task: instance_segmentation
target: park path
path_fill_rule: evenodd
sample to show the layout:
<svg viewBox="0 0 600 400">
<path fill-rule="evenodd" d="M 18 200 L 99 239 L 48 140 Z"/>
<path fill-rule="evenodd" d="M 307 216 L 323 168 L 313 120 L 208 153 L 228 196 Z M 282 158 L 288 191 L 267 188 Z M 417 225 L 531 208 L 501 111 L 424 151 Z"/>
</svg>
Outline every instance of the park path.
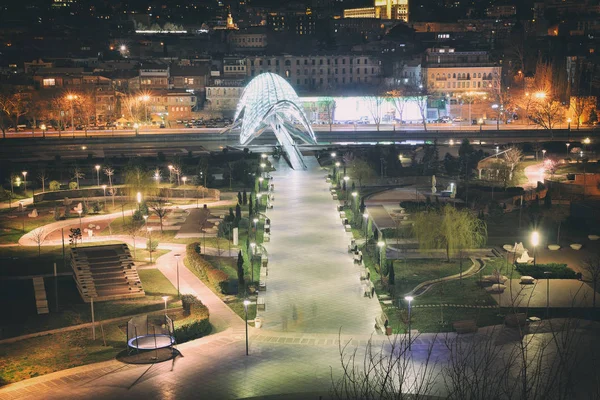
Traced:
<svg viewBox="0 0 600 400">
<path fill-rule="evenodd" d="M 316 158 L 305 158 L 308 169 L 296 171 L 289 168 L 283 160 L 275 164 L 276 171 L 272 173 L 274 178 L 275 192 L 274 208 L 268 211 L 268 216 L 271 220 L 271 241 L 264 244 L 269 254 L 269 267 L 265 297 L 266 310 L 259 313 L 264 320 L 265 329 L 299 332 L 328 333 L 338 332 L 341 327 L 343 332 L 368 334 L 374 331 L 375 317 L 382 313 L 377 297 L 370 298 L 364 297 L 360 277 L 360 267 L 354 264 L 348 250 L 349 241 L 330 193 L 329 185 L 325 180 L 325 171 L 320 168 Z"/>
<path fill-rule="evenodd" d="M 537 182 L 539 181 L 544 182 L 543 162 L 538 164 L 530 165 L 524 169 L 524 174 L 527 178 L 528 182 L 522 185 L 525 190 L 532 189 L 537 187 Z"/>
</svg>

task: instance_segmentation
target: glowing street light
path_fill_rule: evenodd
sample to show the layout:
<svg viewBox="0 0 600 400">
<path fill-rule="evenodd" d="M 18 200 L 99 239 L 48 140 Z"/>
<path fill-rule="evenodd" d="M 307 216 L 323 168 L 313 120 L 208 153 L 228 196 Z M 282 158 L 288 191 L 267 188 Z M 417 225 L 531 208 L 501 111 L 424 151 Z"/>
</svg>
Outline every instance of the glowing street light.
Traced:
<svg viewBox="0 0 600 400">
<path fill-rule="evenodd" d="M 176 264 L 177 282 L 177 286 L 178 298 L 180 298 L 180 294 L 179 275 L 179 264 L 180 254 L 175 254 L 174 256 L 176 260 Z"/>
<path fill-rule="evenodd" d="M 547 151 L 548 150 L 544 149 L 542 151 L 543 155 L 543 159 L 545 159 L 545 155 Z"/>
<path fill-rule="evenodd" d="M 41 124 L 40 128 L 42 131 L 42 135 L 44 139 L 45 137 L 45 133 L 47 129 L 46 125 L 45 124 Z"/>
<path fill-rule="evenodd" d="M 411 304 L 414 299 L 412 296 L 406 296 L 405 299 L 408 303 L 408 350 L 411 351 Z"/>
<path fill-rule="evenodd" d="M 365 220 L 364 224 L 365 226 L 365 247 L 368 241 L 367 238 L 368 218 L 369 216 L 367 212 L 363 213 L 363 217 Z"/>
<path fill-rule="evenodd" d="M 66 96 L 66 98 L 70 104 L 71 124 L 72 129 L 73 137 L 75 136 L 74 115 L 73 108 L 73 101 L 77 99 L 78 97 L 79 96 L 72 94 L 70 94 Z"/>
<path fill-rule="evenodd" d="M 332 158 L 334 158 L 338 155 L 334 152 L 332 152 L 331 155 Z"/>
<path fill-rule="evenodd" d="M 533 246 L 534 250 L 533 256 L 534 260 L 534 266 L 536 266 L 536 248 L 539 244 L 539 240 L 540 240 L 539 234 L 537 231 L 533 231 L 531 234 L 531 242 Z"/>
<path fill-rule="evenodd" d="M 340 165 L 340 162 L 336 162 L 335 165 L 336 167 L 340 167 L 341 163 Z"/>
<path fill-rule="evenodd" d="M 589 137 L 587 137 L 583 140 L 583 144 L 588 145 L 592 142 L 591 141 Z"/>
<path fill-rule="evenodd" d="M 139 132 L 139 124 L 137 123 L 136 122 L 133 126 L 135 130 L 135 135 L 138 136 Z"/>
<path fill-rule="evenodd" d="M 569 148 L 571 144 L 569 143 L 564 144 L 566 145 L 567 151 L 567 157 L 569 153 Z"/>
<path fill-rule="evenodd" d="M 26 171 L 22 171 L 22 172 L 24 179 L 24 190 L 26 196 L 26 177 L 28 172 Z"/>
<path fill-rule="evenodd" d="M 534 93 L 535 98 L 540 99 L 545 99 L 546 97 L 546 93 L 542 91 L 537 91 L 539 92 Z"/>
<path fill-rule="evenodd" d="M 104 209 L 106 213 L 106 191 L 107 185 L 106 184 L 102 185 L 102 186 L 104 198 Z"/>
<path fill-rule="evenodd" d="M 571 122 L 572 122 L 571 118 L 569 118 L 567 119 L 568 127 L 569 132 L 571 129 Z"/>
<path fill-rule="evenodd" d="M 141 208 L 142 196 L 141 192 L 137 192 L 136 198 L 138 205 L 138 210 L 141 211 Z"/>
<path fill-rule="evenodd" d="M 257 225 L 257 224 L 259 220 L 258 218 L 254 218 L 253 221 L 254 225 L 255 235 L 256 237 Z"/>
<path fill-rule="evenodd" d="M 97 185 L 100 186 L 99 179 L 99 171 L 101 167 L 100 165 L 96 165 L 95 167 L 97 174 Z"/>
<path fill-rule="evenodd" d="M 169 297 L 167 296 L 162 296 L 162 300 L 164 301 L 165 309 L 165 315 L 167 315 L 167 301 Z"/>
<path fill-rule="evenodd" d="M 246 356 L 250 355 L 249 354 L 248 343 L 248 307 L 251 303 L 250 299 L 245 299 L 243 302 L 245 313 L 245 328 L 246 348 Z"/>
<path fill-rule="evenodd" d="M 147 225 L 148 215 L 144 215 L 143 217 L 145 222 L 146 227 Z"/>
</svg>

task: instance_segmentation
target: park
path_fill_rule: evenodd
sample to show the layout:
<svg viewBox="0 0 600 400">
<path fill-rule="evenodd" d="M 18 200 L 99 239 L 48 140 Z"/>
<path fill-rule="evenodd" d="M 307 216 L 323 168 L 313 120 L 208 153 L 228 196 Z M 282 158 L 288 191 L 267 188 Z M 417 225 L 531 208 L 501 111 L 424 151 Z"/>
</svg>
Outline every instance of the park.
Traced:
<svg viewBox="0 0 600 400">
<path fill-rule="evenodd" d="M 291 87 L 281 77 L 258 77 L 265 80 L 250 85 L 234 122 L 240 126 L 240 146 L 223 150 L 124 157 L 61 157 L 31 165 L 26 161 L 12 163 L 1 191 L 0 228 L 0 302 L 4 310 L 0 334 L 0 399 L 41 395 L 48 383 L 54 390 L 45 397 L 77 396 L 190 397 L 201 392 L 209 398 L 244 398 L 293 394 L 306 398 L 350 398 L 360 387 L 367 398 L 378 390 L 465 399 L 464 382 L 485 399 L 492 387 L 514 392 L 518 398 L 562 398 L 596 389 L 593 365 L 600 314 L 596 307 L 600 267 L 597 197 L 597 145 L 593 140 L 507 144 L 502 146 L 466 140 L 447 146 L 434 141 L 421 144 L 380 143 L 302 149 L 317 142 Z M 249 146 L 265 129 L 275 132 L 276 146 Z M 576 386 L 561 383 L 576 374 L 590 378 Z M 483 373 L 494 377 L 483 383 L 474 379 Z M 483 361 L 478 371 L 467 365 Z M 255 85 L 270 93 L 262 97 Z M 388 373 L 393 379 L 380 381 Z"/>
</svg>

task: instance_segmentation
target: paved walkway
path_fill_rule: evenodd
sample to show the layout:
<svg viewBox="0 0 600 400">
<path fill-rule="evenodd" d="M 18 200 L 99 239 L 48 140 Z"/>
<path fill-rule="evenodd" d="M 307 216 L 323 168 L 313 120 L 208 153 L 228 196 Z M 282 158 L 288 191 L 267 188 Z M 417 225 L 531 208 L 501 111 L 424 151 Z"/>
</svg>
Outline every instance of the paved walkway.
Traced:
<svg viewBox="0 0 600 400">
<path fill-rule="evenodd" d="M 354 264 L 347 250 L 348 240 L 324 177 L 327 173 L 321 169 L 315 158 L 306 158 L 307 171 L 293 171 L 282 161 L 274 165 L 277 171 L 273 173 L 275 188 L 274 208 L 267 213 L 271 221 L 271 241 L 265 244 L 269 254 L 269 274 L 267 278 L 266 311 L 258 313 L 264 318 L 264 328 L 282 331 L 336 333 L 341 328 L 343 332 L 369 334 L 374 330 L 375 318 L 381 311 L 378 299 L 363 297 L 359 267 Z"/>
</svg>

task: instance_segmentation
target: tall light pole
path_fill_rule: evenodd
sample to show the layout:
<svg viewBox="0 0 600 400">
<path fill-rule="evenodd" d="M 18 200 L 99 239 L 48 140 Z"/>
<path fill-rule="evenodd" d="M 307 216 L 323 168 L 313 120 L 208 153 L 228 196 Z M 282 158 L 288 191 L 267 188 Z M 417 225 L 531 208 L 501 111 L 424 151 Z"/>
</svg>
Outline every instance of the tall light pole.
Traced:
<svg viewBox="0 0 600 400">
<path fill-rule="evenodd" d="M 135 135 L 138 136 L 139 132 L 139 125 L 138 123 L 134 123 L 133 128 L 134 126 L 135 131 Z"/>
<path fill-rule="evenodd" d="M 169 173 L 169 181 L 171 184 L 172 180 L 172 172 L 174 167 L 172 166 L 174 165 L 168 165 Z"/>
<path fill-rule="evenodd" d="M 148 95 L 141 95 L 139 99 L 144 103 L 145 109 L 145 118 L 146 124 L 148 121 L 148 111 L 147 104 L 150 98 Z"/>
<path fill-rule="evenodd" d="M 261 175 L 264 176 L 264 170 L 266 166 L 266 163 L 260 163 L 261 171 Z"/>
<path fill-rule="evenodd" d="M 408 350 L 411 351 L 411 304 L 414 298 L 411 296 L 406 296 L 405 299 L 408 303 Z"/>
<path fill-rule="evenodd" d="M 351 194 L 353 198 L 352 208 L 353 214 L 357 208 L 357 199 L 358 193 L 355 191 L 351 193 Z"/>
<path fill-rule="evenodd" d="M 136 199 L 137 199 L 138 207 L 138 211 L 142 212 L 141 211 L 141 208 L 142 196 L 141 192 L 137 192 Z"/>
<path fill-rule="evenodd" d="M 149 251 L 150 261 L 150 265 L 152 265 L 152 236 L 151 238 L 152 227 L 148 227 L 147 225 L 147 229 L 149 237 Z M 146 219 L 146 225 L 147 223 L 147 217 Z"/>
<path fill-rule="evenodd" d="M 499 130 L 499 122 L 500 112 L 500 108 L 498 104 L 494 104 L 490 107 L 495 110 L 497 111 L 497 130 Z"/>
<path fill-rule="evenodd" d="M 164 307 L 165 313 L 165 317 L 167 314 L 167 304 L 168 296 L 162 296 L 162 298 L 164 302 L 165 308 Z"/>
<path fill-rule="evenodd" d="M 82 241 L 83 241 L 83 237 L 82 220 L 82 210 L 78 209 L 77 211 L 79 215 L 80 228 L 81 240 Z"/>
<path fill-rule="evenodd" d="M 24 234 L 25 230 L 24 224 L 25 218 L 25 210 L 23 200 L 19 201 L 19 207 L 21 211 L 22 219 L 22 231 Z"/>
<path fill-rule="evenodd" d="M 377 244 L 377 245 L 379 248 L 379 268 L 380 278 L 383 283 L 383 268 L 382 264 L 383 258 L 383 253 L 385 250 L 385 242 L 381 241 L 380 240 Z"/>
<path fill-rule="evenodd" d="M 567 156 L 569 155 L 569 151 L 570 143 L 566 143 L 565 145 L 566 145 L 567 152 Z"/>
<path fill-rule="evenodd" d="M 75 137 L 74 115 L 73 106 L 73 101 L 77 99 L 79 97 L 76 95 L 70 94 L 66 96 L 67 100 L 69 100 L 70 105 L 71 123 L 73 138 Z"/>
<path fill-rule="evenodd" d="M 95 169 L 97 173 L 97 186 L 100 186 L 99 175 L 99 171 L 101 167 L 100 165 L 95 165 Z"/>
<path fill-rule="evenodd" d="M 45 133 L 47 128 L 45 124 L 41 124 L 40 128 L 42 132 L 42 137 L 45 138 Z"/>
<path fill-rule="evenodd" d="M 549 271 L 544 271 L 544 274 L 546 278 L 547 284 L 547 295 L 546 314 L 546 318 L 549 318 L 549 285 L 550 275 L 553 273 Z"/>
<path fill-rule="evenodd" d="M 258 218 L 254 218 L 253 220 L 254 226 L 254 231 L 255 241 L 257 238 L 257 224 L 259 220 Z"/>
<path fill-rule="evenodd" d="M 187 177 L 185 176 L 182 177 L 183 183 L 183 191 L 184 189 L 183 196 L 185 200 L 186 194 L 186 189 L 185 184 L 186 186 Z"/>
<path fill-rule="evenodd" d="M 250 244 L 251 250 L 251 258 L 250 256 L 251 264 L 251 281 L 254 282 L 253 277 L 254 268 L 253 261 L 255 253 L 256 244 L 255 242 L 251 242 Z"/>
<path fill-rule="evenodd" d="M 243 302 L 245 313 L 245 329 L 246 349 L 246 356 L 250 355 L 249 354 L 248 337 L 248 307 L 251 303 L 250 300 L 246 299 Z"/>
<path fill-rule="evenodd" d="M 337 162 L 335 163 L 336 169 L 336 174 L 335 179 L 334 181 L 336 185 L 337 185 L 337 184 L 339 180 L 339 168 L 341 164 L 339 163 L 341 162 Z"/>
<path fill-rule="evenodd" d="M 259 190 L 258 189 L 259 193 L 262 189 L 264 179 L 261 175 L 258 180 L 259 180 L 259 186 L 258 188 Z"/>
<path fill-rule="evenodd" d="M 536 247 L 538 246 L 539 242 L 539 234 L 537 231 L 533 231 L 531 235 L 531 242 L 533 246 L 534 251 L 533 255 L 534 261 L 534 266 L 536 266 L 537 257 L 536 256 Z"/>
<path fill-rule="evenodd" d="M 104 200 L 104 210 L 106 213 L 106 191 L 107 185 L 105 184 L 103 185 L 102 185 Z"/>
<path fill-rule="evenodd" d="M 364 222 L 365 230 L 365 246 L 366 246 L 368 238 L 367 237 L 368 218 L 369 216 L 367 212 L 363 213 Z"/>
<path fill-rule="evenodd" d="M 26 171 L 22 171 L 22 172 L 24 179 L 24 190 L 25 196 L 27 196 L 26 189 L 26 177 L 28 172 Z"/>
<path fill-rule="evenodd" d="M 350 178 L 348 176 L 344 176 L 345 187 L 346 197 L 346 203 L 348 200 L 348 182 Z"/>
<path fill-rule="evenodd" d="M 568 131 L 571 131 L 571 122 L 572 122 L 571 118 L 569 118 L 567 119 L 568 127 Z"/>
<path fill-rule="evenodd" d="M 177 284 L 177 288 L 178 298 L 180 298 L 180 293 L 179 274 L 179 264 L 180 254 L 175 254 L 174 256 L 176 260 L 176 266 Z"/>
<path fill-rule="evenodd" d="M 545 155 L 547 151 L 548 150 L 542 149 L 543 159 L 544 160 L 545 159 Z"/>
</svg>

